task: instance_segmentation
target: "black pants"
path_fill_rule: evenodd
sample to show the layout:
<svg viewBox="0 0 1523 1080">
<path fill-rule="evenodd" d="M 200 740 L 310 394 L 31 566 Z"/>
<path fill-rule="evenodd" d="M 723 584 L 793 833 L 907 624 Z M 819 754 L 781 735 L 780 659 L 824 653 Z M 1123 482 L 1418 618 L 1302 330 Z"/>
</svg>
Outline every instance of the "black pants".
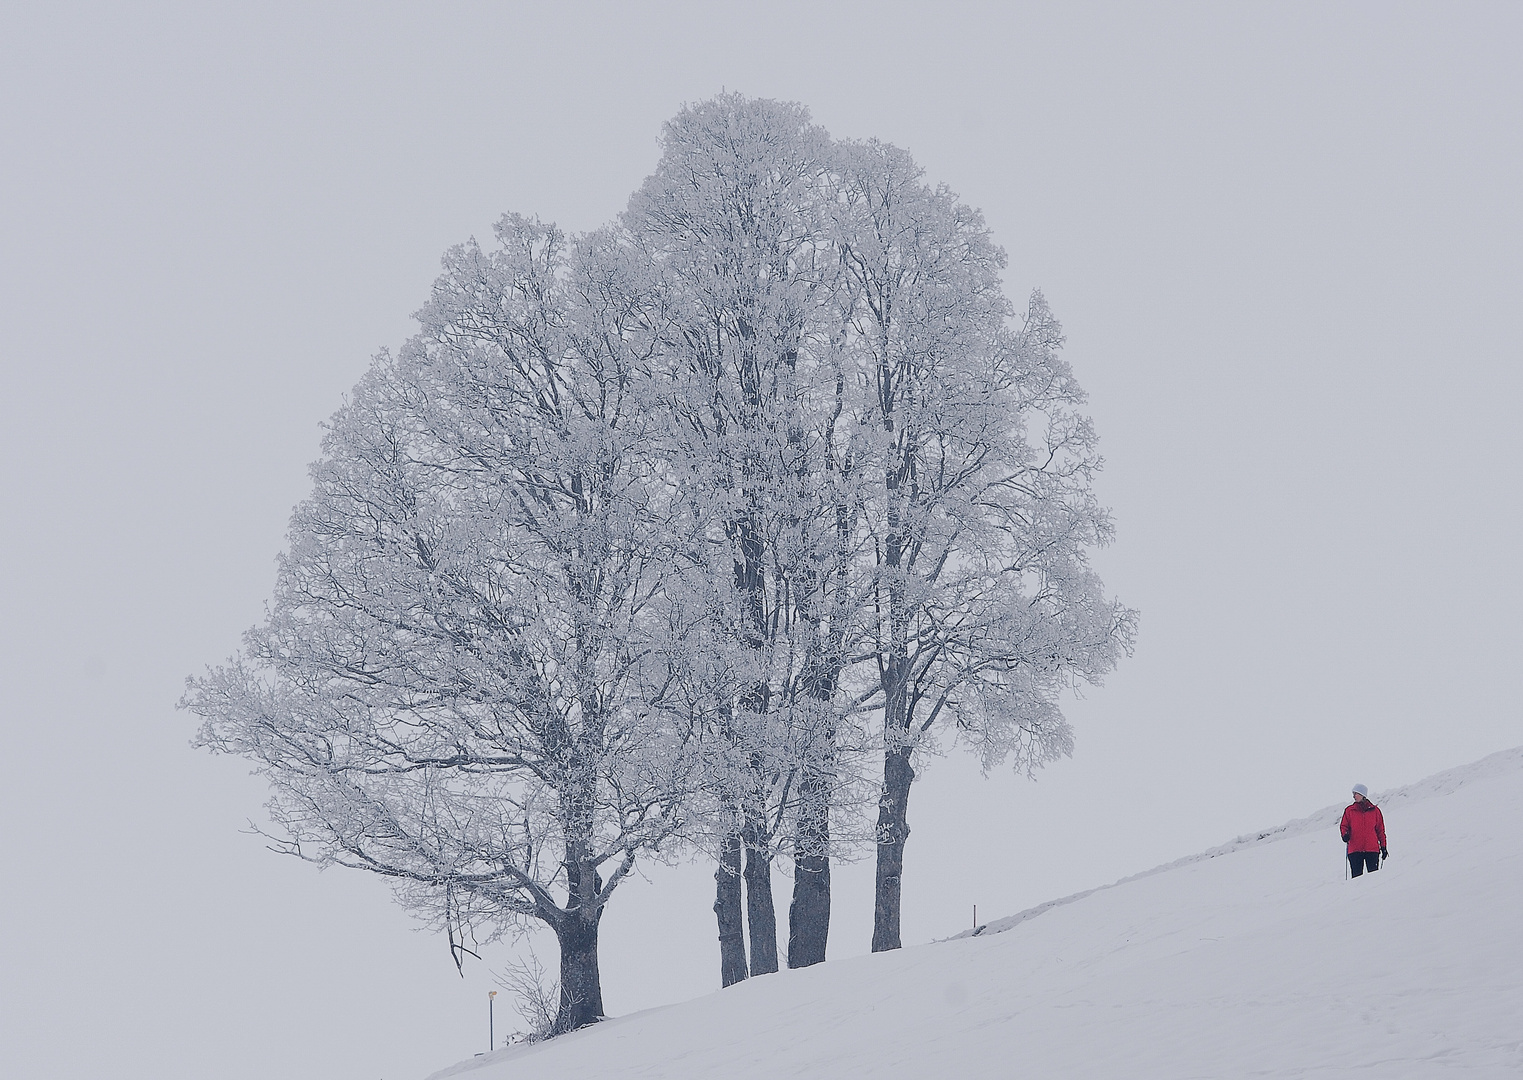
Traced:
<svg viewBox="0 0 1523 1080">
<path fill-rule="evenodd" d="M 1372 872 L 1377 871 L 1380 867 L 1380 858 L 1378 850 L 1371 852 L 1349 852 L 1347 856 L 1350 866 L 1351 876 L 1356 877 L 1362 875 L 1366 869 Z"/>
</svg>

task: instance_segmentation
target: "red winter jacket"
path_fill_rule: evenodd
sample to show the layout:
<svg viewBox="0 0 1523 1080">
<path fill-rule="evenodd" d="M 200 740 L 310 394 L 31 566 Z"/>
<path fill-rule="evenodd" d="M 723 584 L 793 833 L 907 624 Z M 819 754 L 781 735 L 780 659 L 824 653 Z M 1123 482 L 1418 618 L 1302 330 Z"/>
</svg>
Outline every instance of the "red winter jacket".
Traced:
<svg viewBox="0 0 1523 1080">
<path fill-rule="evenodd" d="M 1381 810 L 1374 804 L 1365 799 L 1349 805 L 1344 812 L 1341 822 L 1341 834 L 1347 845 L 1347 852 L 1372 852 L 1386 849 L 1386 836 Z"/>
</svg>

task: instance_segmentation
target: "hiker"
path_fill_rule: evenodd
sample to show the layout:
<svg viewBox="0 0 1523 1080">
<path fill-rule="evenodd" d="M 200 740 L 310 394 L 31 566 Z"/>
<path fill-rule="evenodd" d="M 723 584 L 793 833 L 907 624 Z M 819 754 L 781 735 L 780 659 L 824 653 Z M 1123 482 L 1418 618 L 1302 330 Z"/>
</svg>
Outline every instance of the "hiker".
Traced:
<svg viewBox="0 0 1523 1080">
<path fill-rule="evenodd" d="M 1361 783 L 1352 787 L 1353 801 L 1344 811 L 1340 826 L 1342 838 L 1347 845 L 1347 856 L 1352 877 L 1360 876 L 1367 869 L 1372 872 L 1379 869 L 1381 861 L 1388 856 L 1383 816 L 1379 808 L 1368 799 L 1368 788 Z"/>
</svg>

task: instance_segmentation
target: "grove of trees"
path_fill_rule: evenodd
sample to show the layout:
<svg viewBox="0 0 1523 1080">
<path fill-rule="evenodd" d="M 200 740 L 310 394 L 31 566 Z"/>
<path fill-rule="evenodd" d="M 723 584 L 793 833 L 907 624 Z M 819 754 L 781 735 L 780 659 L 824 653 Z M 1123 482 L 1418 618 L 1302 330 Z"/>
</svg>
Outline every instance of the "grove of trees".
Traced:
<svg viewBox="0 0 1523 1080">
<path fill-rule="evenodd" d="M 773 864 L 792 866 L 785 962 L 799 968 L 826 958 L 833 859 L 871 851 L 877 861 L 873 951 L 900 946 L 900 901 L 916 756 L 950 740 L 1028 773 L 1072 750 L 1060 693 L 1102 678 L 1131 647 L 1137 615 L 1106 596 L 1087 558 L 1112 532 L 1091 488 L 1100 461 L 1081 391 L 1060 355 L 1061 331 L 1039 292 L 1017 311 L 1000 286 L 1004 257 L 979 217 L 892 145 L 832 140 L 800 106 L 727 94 L 685 109 L 665 126 L 660 162 L 615 222 L 580 237 L 528 217 L 504 216 L 489 251 L 472 242 L 451 249 L 411 341 L 377 358 L 328 426 L 310 497 L 296 509 L 267 617 L 229 662 L 191 680 L 183 704 L 201 717 L 200 745 L 251 759 L 272 785 L 271 834 L 280 849 L 320 864 L 358 867 L 391 879 L 400 903 L 444 932 L 456 954 L 539 921 L 560 945 L 558 1033 L 591 1023 L 603 1013 L 597 953 L 600 915 L 642 855 L 712 858 L 722 983 L 780 967 Z"/>
</svg>

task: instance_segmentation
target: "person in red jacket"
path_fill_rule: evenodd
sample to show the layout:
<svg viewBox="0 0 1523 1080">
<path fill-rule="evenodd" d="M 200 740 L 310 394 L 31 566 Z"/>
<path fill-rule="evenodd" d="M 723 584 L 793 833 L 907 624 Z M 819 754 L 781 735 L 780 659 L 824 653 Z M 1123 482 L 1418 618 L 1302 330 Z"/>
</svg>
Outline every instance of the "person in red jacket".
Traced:
<svg viewBox="0 0 1523 1080">
<path fill-rule="evenodd" d="M 1347 856 L 1352 877 L 1360 876 L 1367 869 L 1372 872 L 1379 869 L 1381 860 L 1388 856 L 1386 836 L 1382 813 L 1376 805 L 1369 801 L 1367 786 L 1357 783 L 1352 790 L 1354 802 L 1344 810 L 1340 827 L 1342 837 L 1347 845 Z"/>
</svg>

